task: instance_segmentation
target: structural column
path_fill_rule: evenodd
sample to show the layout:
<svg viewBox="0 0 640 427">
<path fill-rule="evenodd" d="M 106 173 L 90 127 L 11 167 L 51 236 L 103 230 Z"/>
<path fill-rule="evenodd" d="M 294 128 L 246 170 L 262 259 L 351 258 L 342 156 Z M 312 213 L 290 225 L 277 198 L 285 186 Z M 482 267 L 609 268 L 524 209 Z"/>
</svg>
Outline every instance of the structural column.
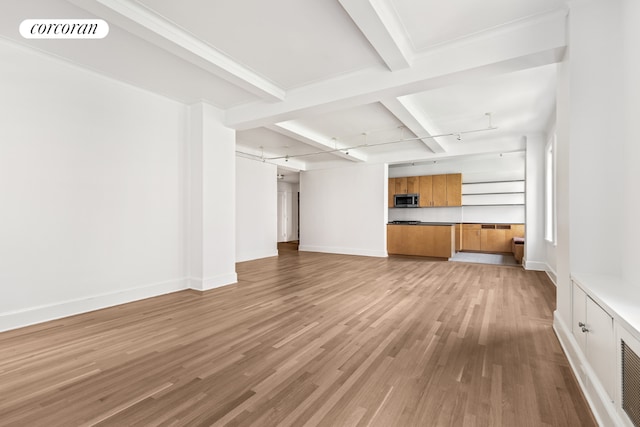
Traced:
<svg viewBox="0 0 640 427">
<path fill-rule="evenodd" d="M 224 126 L 222 122 L 223 115 L 221 111 L 204 102 L 190 106 L 189 122 L 188 203 L 189 208 L 188 235 L 188 250 L 189 288 L 202 291 L 237 282 L 235 267 L 236 228 L 235 217 L 235 131 Z"/>
<path fill-rule="evenodd" d="M 546 267 L 544 247 L 544 226 L 545 222 L 544 213 L 545 202 L 544 204 L 545 142 L 543 134 L 534 134 L 526 137 L 526 200 L 525 204 L 526 214 L 526 227 L 525 231 L 526 237 L 525 242 L 526 242 L 524 262 L 525 268 L 529 270 L 537 270 L 544 271 Z"/>
</svg>

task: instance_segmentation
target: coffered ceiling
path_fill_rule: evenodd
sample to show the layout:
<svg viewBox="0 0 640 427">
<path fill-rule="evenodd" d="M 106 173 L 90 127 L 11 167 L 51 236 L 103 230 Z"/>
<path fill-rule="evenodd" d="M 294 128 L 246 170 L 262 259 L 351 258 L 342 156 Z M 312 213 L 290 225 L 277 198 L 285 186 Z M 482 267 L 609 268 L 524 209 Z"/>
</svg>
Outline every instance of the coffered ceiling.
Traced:
<svg viewBox="0 0 640 427">
<path fill-rule="evenodd" d="M 206 102 L 226 111 L 226 124 L 237 130 L 237 149 L 240 155 L 262 158 L 279 165 L 282 171 L 332 167 L 359 162 L 401 163 L 472 154 L 523 151 L 526 147 L 525 136 L 546 131 L 555 107 L 555 64 L 564 56 L 566 10 L 564 0 L 458 0 L 446 2 L 431 0 L 182 0 L 7 0 L 0 7 L 0 36 L 114 78 L 187 104 Z M 110 24 L 109 36 L 101 40 L 25 40 L 17 32 L 23 18 L 67 18 L 100 17 Z"/>
</svg>

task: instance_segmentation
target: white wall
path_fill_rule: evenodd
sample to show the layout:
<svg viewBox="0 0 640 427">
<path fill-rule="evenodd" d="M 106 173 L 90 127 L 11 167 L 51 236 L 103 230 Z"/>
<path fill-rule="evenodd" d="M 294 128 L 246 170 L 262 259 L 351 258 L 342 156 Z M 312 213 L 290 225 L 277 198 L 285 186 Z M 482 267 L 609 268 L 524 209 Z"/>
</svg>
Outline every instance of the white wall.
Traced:
<svg viewBox="0 0 640 427">
<path fill-rule="evenodd" d="M 383 164 L 364 165 L 359 164 L 342 168 L 301 172 L 300 177 L 300 250 L 383 257 L 387 255 L 386 246 L 387 198 L 387 166 Z"/>
<path fill-rule="evenodd" d="M 621 275 L 625 244 L 624 217 L 626 195 L 623 189 L 623 172 L 625 143 L 623 130 L 625 113 L 623 105 L 621 23 L 620 1 L 605 2 L 596 0 L 572 3 L 569 18 L 569 50 L 566 60 L 559 68 L 557 122 L 557 217 L 558 221 L 557 264 L 557 320 L 567 326 L 571 316 L 571 287 L 570 274 L 575 273 L 592 273 Z"/>
<path fill-rule="evenodd" d="M 277 177 L 277 169 L 276 165 L 256 161 L 236 156 L 236 260 L 239 262 L 273 256 L 277 256 Z"/>
<path fill-rule="evenodd" d="M 186 108 L 180 104 L 96 75 L 15 45 L 0 41 L 0 94 L 0 192 L 2 199 L 0 213 L 0 330 L 6 329 L 185 288 L 186 265 L 185 242 L 185 156 Z"/>
<path fill-rule="evenodd" d="M 624 131 L 623 140 L 624 144 L 623 153 L 624 163 L 622 180 L 624 187 L 623 229 L 625 237 L 621 250 L 623 277 L 627 281 L 640 287 L 640 269 L 637 265 L 638 253 L 638 242 L 640 242 L 640 228 L 637 223 L 640 216 L 640 129 L 637 123 L 640 112 L 640 59 L 638 52 L 638 40 L 640 40 L 640 2 L 633 0 L 624 0 L 622 4 L 622 20 L 623 64 L 622 68 L 624 87 L 624 107 L 623 126 Z"/>
<path fill-rule="evenodd" d="M 613 293 L 621 278 L 640 288 L 635 249 L 638 233 L 635 224 L 640 213 L 637 186 L 639 176 L 635 163 L 638 158 L 636 131 L 630 121 L 636 120 L 640 98 L 637 81 L 638 65 L 637 41 L 640 24 L 640 10 L 634 0 L 584 0 L 570 3 L 568 40 L 570 48 L 566 59 L 560 67 L 558 83 L 557 134 L 557 214 L 558 218 L 557 271 L 557 309 L 554 314 L 554 328 L 598 422 L 602 425 L 621 425 L 611 398 L 596 381 L 583 352 L 572 334 L 571 274 L 589 277 L 594 274 L 613 278 L 609 282 Z M 640 306 L 640 300 L 627 299 L 624 304 Z"/>
<path fill-rule="evenodd" d="M 0 192 L 3 198 L 0 213 L 0 331 L 189 288 L 204 290 L 236 282 L 235 261 L 235 132 L 222 124 L 223 116 L 220 110 L 202 103 L 189 107 L 79 68 L 12 43 L 0 41 L 0 54 L 4 65 L 0 69 Z"/>
<path fill-rule="evenodd" d="M 571 56 L 570 61 L 570 162 L 569 166 L 570 182 L 570 266 L 572 272 L 589 272 L 619 275 L 622 267 L 623 227 L 623 204 L 626 196 L 621 189 L 624 140 L 623 135 L 622 73 L 619 1 L 608 2 L 595 0 L 574 3 L 571 8 L 570 29 Z"/>
</svg>

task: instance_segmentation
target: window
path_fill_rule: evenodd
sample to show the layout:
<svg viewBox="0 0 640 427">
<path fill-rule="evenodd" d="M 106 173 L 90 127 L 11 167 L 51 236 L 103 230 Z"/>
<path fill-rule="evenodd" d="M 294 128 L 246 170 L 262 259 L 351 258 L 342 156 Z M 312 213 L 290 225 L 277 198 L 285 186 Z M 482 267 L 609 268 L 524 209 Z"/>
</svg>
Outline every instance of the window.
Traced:
<svg viewBox="0 0 640 427">
<path fill-rule="evenodd" d="M 556 138 L 555 133 L 547 145 L 545 157 L 545 239 L 550 242 L 555 244 L 556 240 L 556 228 L 555 205 L 555 152 L 554 150 Z"/>
</svg>

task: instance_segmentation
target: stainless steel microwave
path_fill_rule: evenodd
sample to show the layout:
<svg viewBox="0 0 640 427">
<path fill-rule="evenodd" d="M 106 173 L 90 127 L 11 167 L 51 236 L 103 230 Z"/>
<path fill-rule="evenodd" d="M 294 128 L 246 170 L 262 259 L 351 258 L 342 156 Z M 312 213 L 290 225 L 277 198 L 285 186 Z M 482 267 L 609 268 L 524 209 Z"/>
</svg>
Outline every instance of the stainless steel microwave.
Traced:
<svg viewBox="0 0 640 427">
<path fill-rule="evenodd" d="M 419 207 L 419 194 L 395 194 L 394 197 L 394 207 L 399 208 Z"/>
</svg>

